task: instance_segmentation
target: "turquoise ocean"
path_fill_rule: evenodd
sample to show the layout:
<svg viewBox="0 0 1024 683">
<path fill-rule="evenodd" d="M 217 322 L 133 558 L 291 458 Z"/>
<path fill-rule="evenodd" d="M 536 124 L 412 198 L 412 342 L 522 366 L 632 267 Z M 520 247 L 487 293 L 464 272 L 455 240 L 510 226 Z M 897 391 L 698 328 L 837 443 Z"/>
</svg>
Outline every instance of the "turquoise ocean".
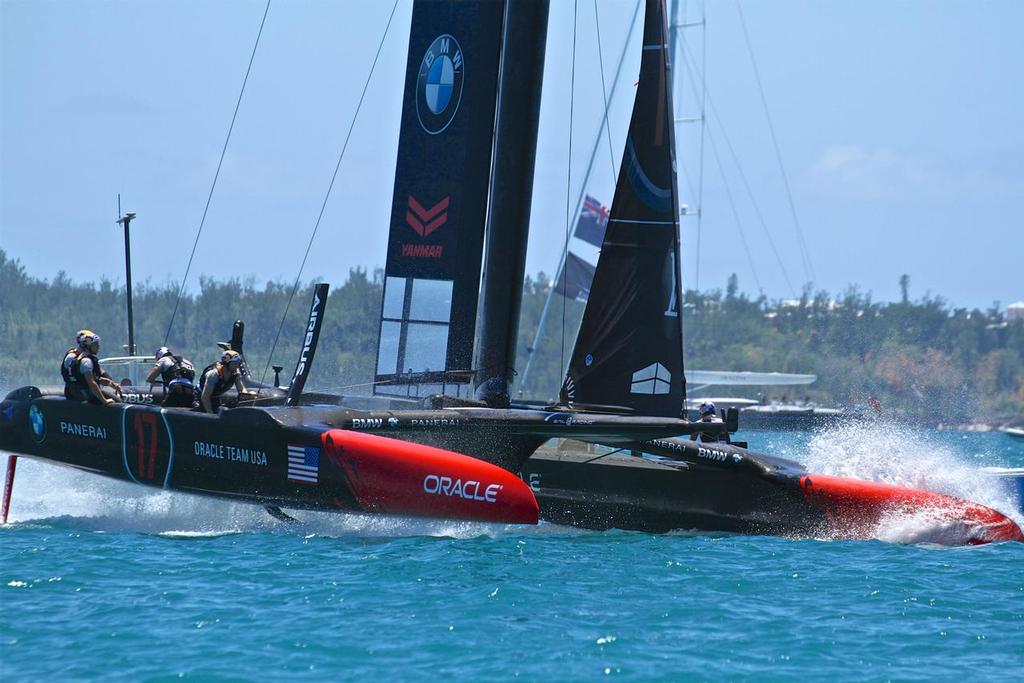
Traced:
<svg viewBox="0 0 1024 683">
<path fill-rule="evenodd" d="M 369 679 L 596 680 L 838 679 L 843 680 L 1024 680 L 1024 543 L 952 548 L 917 542 L 921 531 L 905 520 L 877 530 L 877 539 L 858 542 L 680 533 L 590 532 L 544 524 L 532 528 L 305 513 L 298 525 L 281 524 L 252 506 L 147 490 L 23 459 L 19 463 L 10 525 L 0 529 L 0 681 Z M 980 466 L 1024 466 L 1024 442 L 1002 434 L 927 431 L 891 426 L 884 429 L 841 427 L 819 433 L 747 432 L 751 448 L 797 459 L 817 471 L 923 486 L 985 502 L 1010 514 L 1015 502 L 978 474 Z"/>
</svg>

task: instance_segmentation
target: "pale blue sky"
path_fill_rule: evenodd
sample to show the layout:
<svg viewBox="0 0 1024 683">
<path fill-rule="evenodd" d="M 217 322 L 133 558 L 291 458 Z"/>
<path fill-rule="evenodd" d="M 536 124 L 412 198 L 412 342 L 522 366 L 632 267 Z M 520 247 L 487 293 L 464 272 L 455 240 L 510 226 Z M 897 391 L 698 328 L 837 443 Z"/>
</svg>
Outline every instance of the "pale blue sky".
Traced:
<svg viewBox="0 0 1024 683">
<path fill-rule="evenodd" d="M 743 7 L 819 288 L 839 291 L 854 282 L 884 301 L 898 297 L 898 275 L 909 272 L 915 298 L 930 290 L 963 307 L 1024 299 L 1024 228 L 1019 212 L 1024 196 L 1024 40 L 1024 2 L 832 2 L 743 0 Z M 0 246 L 37 276 L 52 277 L 61 268 L 76 280 L 123 279 L 121 233 L 116 223 L 116 193 L 139 217 L 133 229 L 136 279 L 160 283 L 181 278 L 264 6 L 263 0 L 223 2 L 60 2 L 0 0 Z M 193 283 L 201 275 L 294 278 L 392 2 L 275 2 L 272 6 L 193 269 Z M 304 277 L 343 281 L 351 265 L 383 265 L 412 2 L 401 1 Z M 553 0 L 528 271 L 555 270 L 565 224 L 568 112 L 574 6 L 578 22 L 572 197 L 576 195 L 602 112 L 593 1 Z M 734 1 L 707 3 L 707 86 L 765 216 L 794 289 L 806 280 Z M 710 146 L 706 150 L 700 287 L 722 287 L 732 271 L 749 292 L 756 287 Z M 731 164 L 727 172 L 760 283 L 768 297 L 787 297 L 791 292 Z M 626 37 L 633 0 L 598 0 L 607 83 Z M 610 119 L 614 156 L 620 155 L 639 55 L 632 49 Z M 609 202 L 614 168 L 605 144 L 588 189 Z M 697 126 L 681 123 L 681 156 L 691 180 L 697 180 Z M 696 233 L 693 218 L 684 222 L 686 284 L 693 287 Z M 677 117 L 695 114 L 695 100 L 688 84 Z M 712 121 L 710 132 L 727 162 L 722 130 Z M 693 53 L 700 54 L 699 32 L 691 31 Z M 701 5 L 688 2 L 692 19 Z"/>
</svg>

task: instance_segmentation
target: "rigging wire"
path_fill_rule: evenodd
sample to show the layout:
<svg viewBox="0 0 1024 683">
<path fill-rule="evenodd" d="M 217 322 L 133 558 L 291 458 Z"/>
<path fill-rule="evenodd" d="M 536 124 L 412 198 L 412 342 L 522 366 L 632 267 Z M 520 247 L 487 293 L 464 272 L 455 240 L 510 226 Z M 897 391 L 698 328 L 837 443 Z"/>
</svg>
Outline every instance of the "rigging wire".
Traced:
<svg viewBox="0 0 1024 683">
<path fill-rule="evenodd" d="M 788 177 L 784 166 L 780 149 L 768 106 L 762 82 L 750 39 L 740 1 L 736 0 L 736 5 L 747 49 L 752 65 L 761 100 L 771 137 L 776 158 L 783 181 L 789 206 L 796 232 L 805 276 L 811 284 L 816 280 L 816 276 L 797 213 Z"/>
<path fill-rule="evenodd" d="M 706 5 L 702 2 L 702 18 L 701 22 L 703 29 L 702 39 L 701 90 L 701 103 L 700 107 L 701 129 L 699 152 L 698 172 L 699 176 L 698 182 L 697 243 L 695 278 L 694 288 L 699 296 L 699 290 L 700 240 L 702 231 L 703 211 L 704 165 L 704 158 L 705 138 L 707 134 L 706 117 L 707 96 L 706 79 L 706 47 L 707 41 L 706 18 Z M 684 49 L 686 44 L 684 40 Z"/>
<path fill-rule="evenodd" d="M 356 122 L 385 42 L 397 8 L 399 0 L 395 0 L 393 7 L 370 69 L 366 79 L 337 161 L 310 237 L 283 314 L 260 381 L 264 381 L 282 332 L 290 306 L 299 287 L 301 276 L 320 225 Z"/>
<path fill-rule="evenodd" d="M 568 141 L 568 158 L 566 188 L 566 229 L 562 260 L 563 264 L 561 275 L 563 283 L 562 288 L 565 292 L 566 267 L 572 220 L 570 199 L 571 195 L 572 148 L 575 82 L 575 70 L 578 0 L 574 3 L 572 56 L 570 86 L 569 128 Z M 567 371 L 565 356 L 566 322 L 567 297 L 562 295 L 562 314 L 560 356 L 563 378 Z"/>
<path fill-rule="evenodd" d="M 669 25 L 670 31 L 670 53 L 673 65 L 672 75 L 673 91 L 676 102 L 675 112 L 680 112 L 684 111 L 684 101 L 685 81 L 679 82 L 679 75 L 684 71 L 685 61 L 680 54 L 678 46 L 680 42 L 686 42 L 686 35 L 685 30 L 694 25 L 686 23 L 687 9 L 685 1 L 672 0 L 670 12 L 671 18 Z M 696 212 L 700 212 L 700 206 L 697 189 L 692 176 L 678 151 L 680 136 L 677 134 L 677 175 L 683 177 L 688 195 L 693 201 Z M 674 124 L 679 124 L 700 121 L 702 128 L 704 124 L 703 111 L 700 117 L 686 118 L 676 118 Z M 680 276 L 684 292 L 687 287 L 684 273 L 680 272 Z M 680 213 L 680 226 L 682 215 L 692 215 L 687 205 L 687 214 Z"/>
<path fill-rule="evenodd" d="M 608 110 L 610 105 L 607 93 L 603 62 L 603 52 L 598 7 L 597 0 L 594 0 L 594 11 L 596 30 L 597 46 L 603 101 L 605 105 L 602 124 L 605 130 L 608 146 L 610 167 L 612 178 L 616 177 L 614 155 L 610 133 L 610 124 L 608 120 Z"/>
<path fill-rule="evenodd" d="M 701 15 L 700 22 L 687 22 L 688 10 L 685 2 L 672 2 L 672 18 L 670 23 L 671 37 L 671 55 L 678 68 L 674 68 L 672 75 L 675 95 L 682 111 L 683 98 L 685 91 L 685 77 L 682 83 L 676 85 L 676 73 L 686 72 L 692 83 L 697 83 L 689 72 L 696 69 L 696 62 L 689 63 L 679 49 L 681 43 L 687 50 L 689 43 L 686 37 L 685 29 L 700 26 L 702 31 L 701 42 L 703 47 L 701 73 L 701 80 L 703 84 L 703 73 L 706 68 L 706 5 L 701 3 Z M 693 85 L 695 99 L 699 104 L 700 117 L 676 119 L 674 123 L 701 122 L 698 149 L 698 174 L 696 188 L 686 163 L 677 162 L 677 171 L 685 180 L 690 197 L 695 200 L 696 212 L 687 211 L 686 216 L 695 213 L 697 218 L 694 269 L 694 291 L 699 293 L 701 240 L 702 236 L 704 172 L 704 142 L 706 122 L 706 92 L 698 92 L 697 86 Z"/>
<path fill-rule="evenodd" d="M 186 286 L 187 280 L 205 222 L 222 166 L 251 70 L 272 0 L 267 1 L 255 42 L 253 47 L 228 130 L 198 228 L 187 265 L 164 338 L 162 345 L 166 345 Z"/>
<path fill-rule="evenodd" d="M 701 86 L 706 94 L 713 121 L 717 124 L 743 185 L 748 198 L 753 208 L 791 295 L 795 298 L 796 294 L 789 275 L 758 203 L 729 136 L 719 112 L 704 81 Z M 691 71 L 689 71 L 691 85 L 696 91 L 697 85 Z M 684 54 L 684 60 L 694 60 L 693 54 L 688 51 Z"/>
<path fill-rule="evenodd" d="M 551 303 L 554 292 L 554 287 L 550 287 L 547 294 L 532 344 L 528 348 L 527 360 L 522 376 L 520 386 L 520 394 L 524 392 L 538 345 L 551 309 Z M 618 60 L 611 88 L 610 97 L 614 97 L 619 85 L 630 44 L 630 39 L 636 28 L 640 10 L 643 5 L 643 0 L 637 0 Z M 587 185 L 592 175 L 595 162 L 601 147 L 601 129 L 594 138 L 594 143 L 591 149 L 584 177 L 580 185 L 576 201 L 577 213 L 581 208 L 585 197 Z M 602 117 L 603 124 L 607 125 L 610 106 L 610 99 L 605 99 Z M 559 265 L 559 270 L 565 265 L 563 260 Z M 614 164 L 611 175 L 615 176 Z M 599 43 L 598 49 L 602 49 Z"/>
<path fill-rule="evenodd" d="M 764 291 L 761 285 L 753 259 L 748 244 L 730 187 L 726 177 L 725 171 L 713 136 L 709 130 L 707 135 L 715 161 L 720 173 L 730 207 L 734 217 L 741 240 L 742 245 L 756 285 L 760 293 Z"/>
</svg>

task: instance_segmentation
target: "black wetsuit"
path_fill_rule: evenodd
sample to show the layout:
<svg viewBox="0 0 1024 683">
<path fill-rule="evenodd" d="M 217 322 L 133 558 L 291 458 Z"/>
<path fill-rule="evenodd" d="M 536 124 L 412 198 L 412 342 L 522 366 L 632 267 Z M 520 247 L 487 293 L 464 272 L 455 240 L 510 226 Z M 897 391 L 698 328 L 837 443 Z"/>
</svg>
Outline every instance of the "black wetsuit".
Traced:
<svg viewBox="0 0 1024 683">
<path fill-rule="evenodd" d="M 195 398 L 195 389 L 193 385 L 195 374 L 192 363 L 180 356 L 172 356 L 173 364 L 168 368 L 161 371 L 161 379 L 165 388 L 164 407 L 177 407 L 192 408 Z"/>
</svg>

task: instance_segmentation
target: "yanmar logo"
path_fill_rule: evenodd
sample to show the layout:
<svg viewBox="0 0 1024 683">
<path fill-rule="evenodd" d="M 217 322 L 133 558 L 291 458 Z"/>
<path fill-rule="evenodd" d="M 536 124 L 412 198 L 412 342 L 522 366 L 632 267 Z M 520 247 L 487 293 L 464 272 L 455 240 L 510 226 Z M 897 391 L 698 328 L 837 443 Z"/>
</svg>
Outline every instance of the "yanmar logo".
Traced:
<svg viewBox="0 0 1024 683">
<path fill-rule="evenodd" d="M 427 237 L 446 223 L 448 218 L 447 210 L 450 202 L 450 196 L 447 196 L 430 208 L 424 208 L 415 197 L 410 195 L 408 199 L 408 209 L 405 218 L 408 225 L 421 237 Z"/>
<path fill-rule="evenodd" d="M 485 485 L 478 481 L 470 480 L 464 482 L 460 479 L 454 479 L 450 477 L 431 474 L 426 476 L 423 483 L 423 490 L 428 494 L 462 498 L 467 500 L 491 503 L 496 503 L 497 494 L 503 487 L 499 484 L 493 484 Z"/>
<path fill-rule="evenodd" d="M 407 201 L 407 212 L 405 218 L 406 223 L 421 237 L 426 238 L 444 225 L 448 219 L 448 210 L 451 196 L 447 196 L 429 208 L 425 208 L 414 196 L 410 195 Z M 429 258 L 438 259 L 444 256 L 444 246 L 437 244 L 403 244 L 399 246 L 402 258 Z"/>
</svg>

